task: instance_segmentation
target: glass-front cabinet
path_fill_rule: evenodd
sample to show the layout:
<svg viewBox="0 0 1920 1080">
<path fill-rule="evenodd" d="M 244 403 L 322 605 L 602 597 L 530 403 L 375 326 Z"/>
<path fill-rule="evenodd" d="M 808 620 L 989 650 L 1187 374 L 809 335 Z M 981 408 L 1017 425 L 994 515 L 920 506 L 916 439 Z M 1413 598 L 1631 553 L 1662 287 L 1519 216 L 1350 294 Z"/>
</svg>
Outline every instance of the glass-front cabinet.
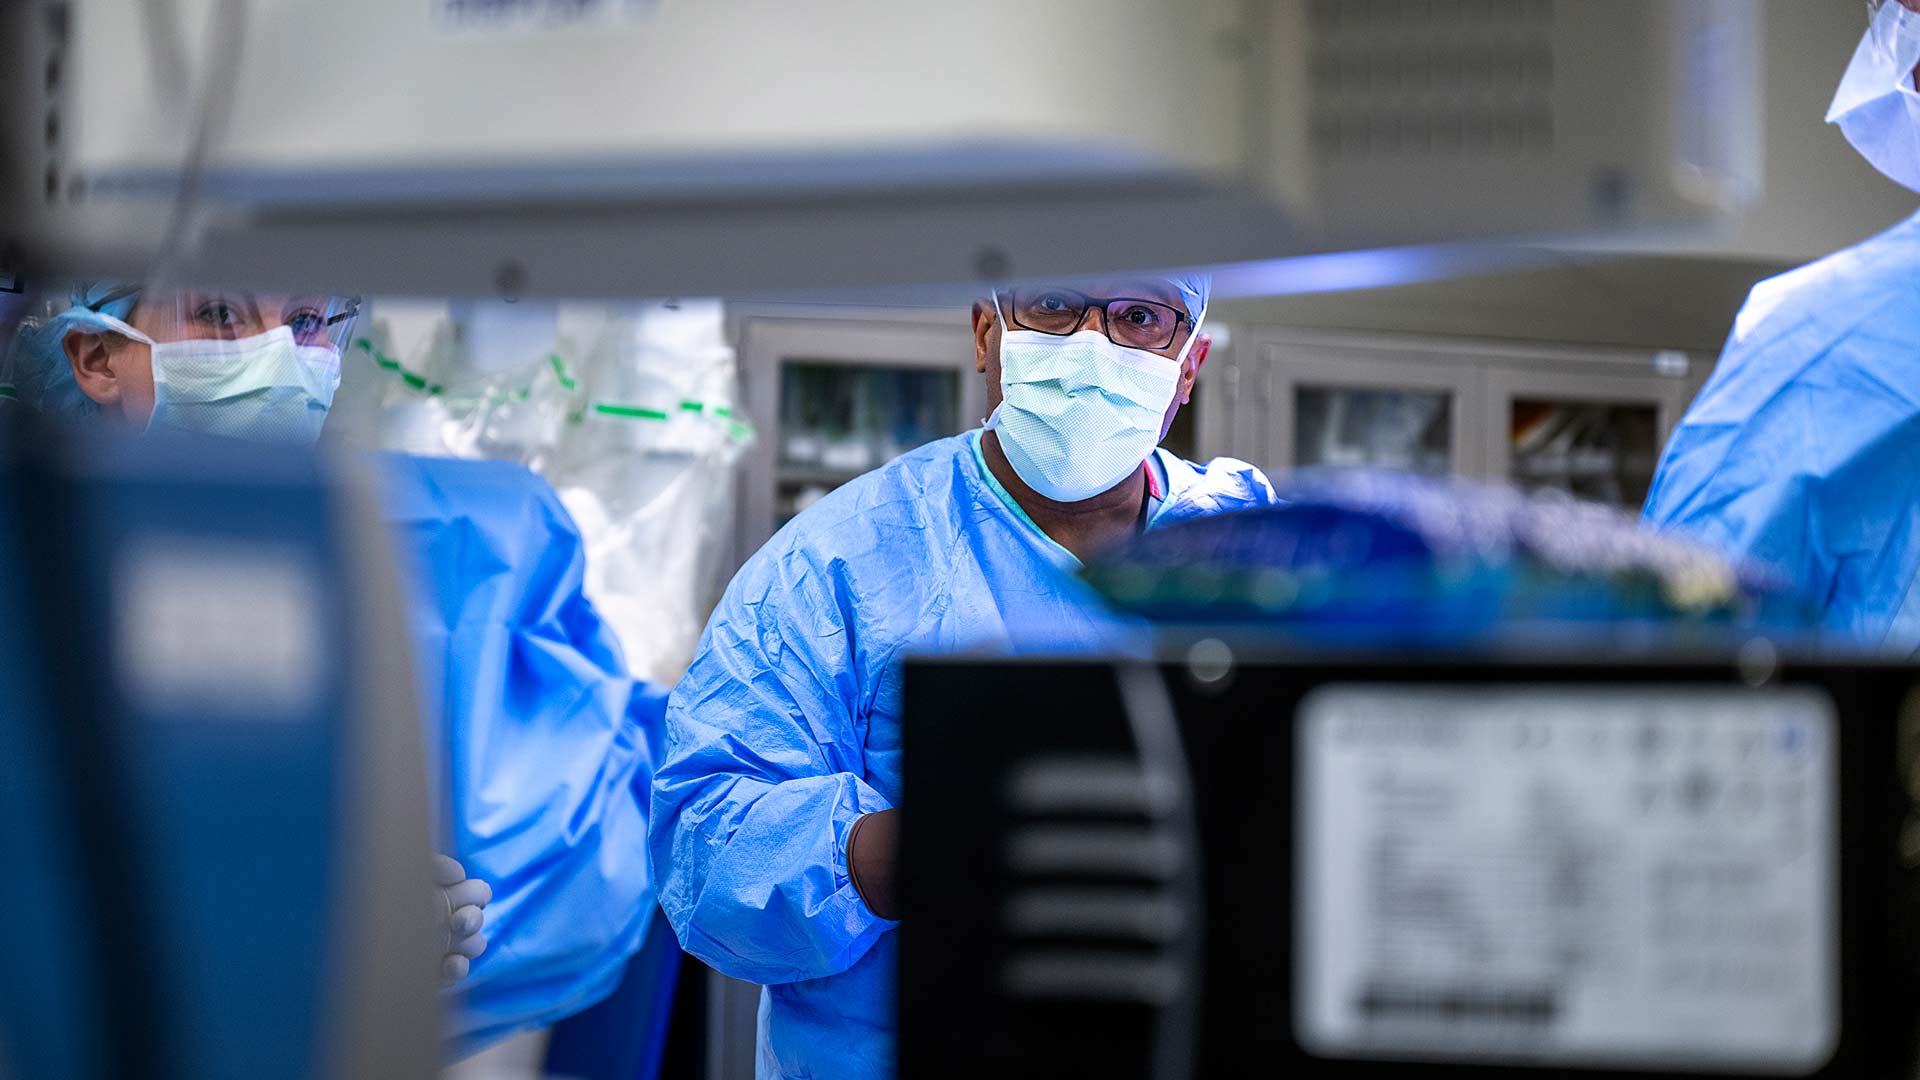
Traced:
<svg viewBox="0 0 1920 1080">
<path fill-rule="evenodd" d="M 977 426 L 985 410 L 984 387 L 974 369 L 973 343 L 965 312 L 929 311 L 924 317 L 862 318 L 809 309 L 790 315 L 753 314 L 741 320 L 738 331 L 746 396 L 752 417 L 761 424 L 760 437 L 745 466 L 738 554 L 748 556 L 787 521 L 840 485 L 921 444 Z"/>
<path fill-rule="evenodd" d="M 917 446 L 964 428 L 959 409 L 961 374 L 957 371 L 794 357 L 780 363 L 780 413 L 775 482 L 774 525 L 776 529 L 837 486 Z"/>
<path fill-rule="evenodd" d="M 1488 402 L 1495 420 L 1486 433 L 1489 473 L 1529 489 L 1547 488 L 1637 511 L 1644 503 L 1667 438 L 1683 415 L 1696 388 L 1693 379 L 1679 376 L 1680 359 L 1664 353 L 1658 363 L 1673 374 L 1620 375 L 1499 368 L 1488 373 Z"/>
<path fill-rule="evenodd" d="M 1644 501 L 1661 449 L 1711 366 L 1707 359 L 1678 352 L 1240 326 L 1203 371 L 1190 409 L 1183 410 L 1165 444 L 1177 453 L 1202 460 L 1224 453 L 1279 473 L 1296 468 L 1366 468 L 1490 478 L 1532 489 L 1549 488 L 1635 510 Z M 965 309 L 867 313 L 790 307 L 741 315 L 736 325 L 746 399 L 761 436 L 745 464 L 736 555 L 748 556 L 788 520 L 837 486 L 913 447 L 978 425 L 987 409 Z"/>
<path fill-rule="evenodd" d="M 1245 458 L 1276 473 L 1293 469 L 1360 468 L 1492 478 L 1530 489 L 1551 488 L 1634 511 L 1644 502 L 1662 447 L 1707 373 L 1708 364 L 1684 353 L 1283 330 L 1238 327 L 1223 370 L 1207 372 L 1225 384 L 1229 401 L 1214 442 L 1222 452 Z"/>
<path fill-rule="evenodd" d="M 1481 444 L 1474 436 L 1480 401 L 1478 372 L 1471 364 L 1442 356 L 1328 336 L 1236 331 L 1234 354 L 1226 371 L 1203 373 L 1229 383 L 1230 429 L 1220 434 L 1221 451 L 1273 470 L 1297 468 L 1374 468 L 1429 474 L 1474 473 L 1480 470 Z"/>
<path fill-rule="evenodd" d="M 1293 391 L 1293 459 L 1299 467 L 1368 467 L 1442 476 L 1454 470 L 1453 440 L 1455 399 L 1449 392 L 1430 390 L 1385 390 L 1337 385 L 1297 385 Z"/>
</svg>

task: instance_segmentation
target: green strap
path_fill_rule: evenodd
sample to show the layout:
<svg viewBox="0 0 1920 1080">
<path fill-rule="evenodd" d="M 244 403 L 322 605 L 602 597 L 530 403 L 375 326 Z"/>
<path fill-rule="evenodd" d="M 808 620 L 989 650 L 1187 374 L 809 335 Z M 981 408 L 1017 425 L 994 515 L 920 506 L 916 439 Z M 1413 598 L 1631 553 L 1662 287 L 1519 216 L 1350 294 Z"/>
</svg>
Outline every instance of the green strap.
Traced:
<svg viewBox="0 0 1920 1080">
<path fill-rule="evenodd" d="M 755 429 L 750 423 L 732 419 L 736 414 L 732 408 L 710 405 L 696 401 L 683 401 L 678 405 L 681 411 L 703 414 L 725 419 L 729 436 L 738 441 L 751 441 L 755 436 Z M 590 407 L 593 412 L 599 415 L 619 418 L 663 422 L 670 419 L 670 414 L 663 410 L 605 402 L 594 402 Z M 575 414 L 573 419 L 578 420 L 584 414 Z"/>
<path fill-rule="evenodd" d="M 729 407 L 688 400 L 680 403 L 680 408 L 685 411 L 712 416 L 727 423 L 729 434 L 736 439 L 748 440 L 754 437 L 754 429 L 750 423 L 734 419 L 737 415 L 736 411 Z"/>
<path fill-rule="evenodd" d="M 375 364 L 380 368 L 398 375 L 411 388 L 434 397 L 443 394 L 446 389 L 440 384 L 431 382 L 423 376 L 408 369 L 397 360 L 380 353 L 368 338 L 356 339 L 355 345 L 368 354 Z"/>
<path fill-rule="evenodd" d="M 13 384 L 7 383 L 0 383 L 0 398 L 17 399 L 18 397 L 17 389 Z"/>
<path fill-rule="evenodd" d="M 608 403 L 594 403 L 591 408 L 598 414 L 623 418 L 665 421 L 670 418 L 668 413 L 660 410 Z"/>
<path fill-rule="evenodd" d="M 379 368 L 397 375 L 411 388 L 435 396 L 447 394 L 446 387 L 408 369 L 397 360 L 378 351 L 369 338 L 355 340 L 355 345 L 367 354 Z M 691 400 L 679 402 L 680 411 L 712 416 L 726 422 L 729 436 L 744 441 L 754 438 L 755 430 L 750 423 L 735 418 L 739 415 L 733 408 Z M 668 411 L 608 402 L 593 402 L 588 407 L 594 414 L 618 418 L 663 422 L 671 419 Z M 549 366 L 562 387 L 569 391 L 578 391 L 578 382 L 557 352 L 548 355 Z M 488 396 L 492 399 L 521 401 L 529 399 L 529 389 L 521 388 L 513 391 L 491 391 Z M 583 410 L 568 415 L 569 422 L 578 422 L 585 416 Z M 0 384 L 0 396 L 12 396 L 10 388 Z"/>
</svg>

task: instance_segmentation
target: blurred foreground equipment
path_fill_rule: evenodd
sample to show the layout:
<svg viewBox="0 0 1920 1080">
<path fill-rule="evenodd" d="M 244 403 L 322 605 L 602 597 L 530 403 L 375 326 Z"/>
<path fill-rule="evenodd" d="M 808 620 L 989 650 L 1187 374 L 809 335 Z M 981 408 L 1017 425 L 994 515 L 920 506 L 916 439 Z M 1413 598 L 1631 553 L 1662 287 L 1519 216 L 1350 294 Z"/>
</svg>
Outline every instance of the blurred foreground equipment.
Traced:
<svg viewBox="0 0 1920 1080">
<path fill-rule="evenodd" d="M 12 569 L 0 598 L 0 665 L 9 696 L 0 733 L 1 954 L 9 958 L 0 989 L 0 1044 L 19 1075 L 37 1078 L 430 1076 L 439 1043 L 437 895 L 430 879 L 427 786 L 402 600 L 374 503 L 360 478 L 306 452 L 152 435 L 137 442 L 80 438 L 18 422 L 0 424 L 0 561 Z"/>
<path fill-rule="evenodd" d="M 1502 1076 L 1910 1078 L 1920 980 L 1915 948 L 1916 671 L 1908 667 L 1785 662 L 1761 645 L 1701 661 L 1411 655 L 1394 658 L 1305 658 L 1281 644 L 1204 638 L 1170 646 L 1162 662 L 910 661 L 905 672 L 906 760 L 900 938 L 900 1075 L 916 1077 L 1389 1078 Z"/>
<path fill-rule="evenodd" d="M 1211 517 L 1155 531 L 1091 563 L 1086 577 L 1115 606 L 1162 623 L 1231 626 L 1275 634 L 1300 649 L 1583 646 L 1728 648 L 1756 633 L 1781 643 L 1813 639 L 1815 611 L 1766 567 L 1733 565 L 1703 545 L 1649 533 L 1628 513 L 1552 491 L 1526 494 L 1502 485 L 1374 472 L 1325 471 L 1293 474 L 1279 484 L 1285 503 L 1272 509 Z"/>
</svg>

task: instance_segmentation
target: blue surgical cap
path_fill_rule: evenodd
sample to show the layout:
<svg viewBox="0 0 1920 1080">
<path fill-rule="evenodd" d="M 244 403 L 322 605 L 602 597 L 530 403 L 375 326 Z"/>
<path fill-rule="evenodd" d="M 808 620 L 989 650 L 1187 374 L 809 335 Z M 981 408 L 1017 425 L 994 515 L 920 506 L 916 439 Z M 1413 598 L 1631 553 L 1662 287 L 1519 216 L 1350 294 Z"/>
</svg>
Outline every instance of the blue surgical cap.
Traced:
<svg viewBox="0 0 1920 1080">
<path fill-rule="evenodd" d="M 1210 297 L 1212 278 L 1210 273 L 1197 273 L 1168 275 L 1166 279 L 1176 287 L 1196 325 L 1202 320 Z"/>
<path fill-rule="evenodd" d="M 118 329 L 112 323 L 129 319 L 138 304 L 139 291 L 116 283 L 93 282 L 76 284 L 70 292 L 68 307 L 50 316 L 28 320 L 21 325 L 12 344 L 12 366 L 20 400 L 28 407 L 47 414 L 80 417 L 96 414 L 100 407 L 81 391 L 72 374 L 63 343 L 69 333 L 109 332 Z"/>
</svg>

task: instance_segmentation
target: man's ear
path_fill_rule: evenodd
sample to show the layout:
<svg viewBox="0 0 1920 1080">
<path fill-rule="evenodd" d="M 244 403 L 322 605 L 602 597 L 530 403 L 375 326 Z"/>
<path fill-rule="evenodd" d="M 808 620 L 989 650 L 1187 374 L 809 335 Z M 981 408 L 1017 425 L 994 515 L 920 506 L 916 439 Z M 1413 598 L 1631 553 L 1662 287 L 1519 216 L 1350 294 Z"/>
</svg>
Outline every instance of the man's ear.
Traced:
<svg viewBox="0 0 1920 1080">
<path fill-rule="evenodd" d="M 112 367 L 113 346 L 109 339 L 119 336 L 104 333 L 75 331 L 67 334 L 62 341 L 63 349 L 71 367 L 76 384 L 85 395 L 99 405 L 111 407 L 119 404 L 124 392 L 124 387 Z"/>
<path fill-rule="evenodd" d="M 1202 336 L 1195 341 L 1193 347 L 1189 350 L 1179 389 L 1180 400 L 1183 405 L 1190 404 L 1191 391 L 1197 379 L 1197 375 L 1209 352 L 1211 341 L 1208 337 Z"/>
<path fill-rule="evenodd" d="M 997 317 L 994 307 L 986 301 L 977 299 L 972 305 L 971 322 L 976 347 L 976 372 L 984 375 L 987 371 L 987 346 L 988 338 Z"/>
</svg>

